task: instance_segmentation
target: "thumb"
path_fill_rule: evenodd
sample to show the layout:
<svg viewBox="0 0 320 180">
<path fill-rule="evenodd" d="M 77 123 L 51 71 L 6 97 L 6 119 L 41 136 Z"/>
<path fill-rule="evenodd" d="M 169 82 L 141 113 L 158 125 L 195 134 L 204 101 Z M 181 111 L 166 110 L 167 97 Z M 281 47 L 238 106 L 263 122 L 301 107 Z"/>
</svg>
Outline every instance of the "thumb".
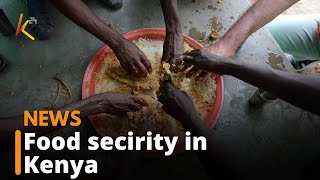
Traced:
<svg viewBox="0 0 320 180">
<path fill-rule="evenodd" d="M 185 63 L 190 65 L 194 65 L 195 61 L 196 63 L 196 58 L 195 58 L 192 56 L 186 55 L 184 55 L 179 58 L 182 58 Z"/>
</svg>

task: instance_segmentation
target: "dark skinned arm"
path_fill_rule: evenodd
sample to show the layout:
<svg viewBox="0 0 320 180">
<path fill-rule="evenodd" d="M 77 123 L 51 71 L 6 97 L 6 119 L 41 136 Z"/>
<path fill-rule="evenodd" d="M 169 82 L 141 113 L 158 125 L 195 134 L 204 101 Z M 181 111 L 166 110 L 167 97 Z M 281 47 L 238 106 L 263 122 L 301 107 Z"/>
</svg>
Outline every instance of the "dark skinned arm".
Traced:
<svg viewBox="0 0 320 180">
<path fill-rule="evenodd" d="M 90 33 L 99 39 L 104 42 L 112 49 L 119 60 L 123 68 L 129 73 L 137 77 L 146 77 L 151 70 L 151 65 L 144 54 L 140 51 L 138 47 L 124 38 L 118 33 L 105 23 L 99 18 L 89 9 L 87 5 L 82 2 L 82 0 L 51 0 L 58 10 L 71 20 Z"/>
<path fill-rule="evenodd" d="M 166 26 L 166 36 L 163 49 L 164 49 L 163 54 L 162 60 L 163 62 L 167 62 L 171 64 L 176 64 L 176 61 L 181 54 L 183 54 L 183 45 L 182 30 L 179 16 L 178 9 L 177 0 L 160 0 L 163 12 L 165 22 Z"/>
<path fill-rule="evenodd" d="M 196 151 L 198 157 L 201 163 L 209 176 L 213 178 L 222 177 L 225 179 L 230 178 L 239 178 L 240 174 L 239 172 L 244 172 L 231 153 L 228 153 L 228 150 L 220 143 L 214 135 L 205 125 L 201 119 L 196 111 L 193 103 L 189 96 L 184 92 L 182 92 L 175 88 L 167 81 L 162 85 L 161 90 L 161 95 L 158 100 L 163 104 L 163 110 L 177 120 L 179 120 L 186 131 L 190 131 L 192 136 L 202 136 L 206 138 L 207 142 L 207 151 Z"/>
<path fill-rule="evenodd" d="M 184 57 L 184 61 L 188 64 L 194 65 L 198 68 L 208 72 L 213 72 L 220 74 L 230 75 L 255 86 L 263 89 L 283 100 L 303 109 L 314 113 L 320 115 L 320 108 L 314 105 L 319 103 L 320 97 L 320 78 L 317 76 L 310 76 L 282 71 L 241 62 L 233 61 L 233 60 L 215 55 L 205 50 L 196 50 L 186 54 Z"/>
<path fill-rule="evenodd" d="M 128 112 L 139 111 L 142 107 L 146 105 L 144 101 L 137 97 L 130 94 L 124 93 L 104 93 L 102 94 L 95 95 L 88 98 L 67 106 L 53 110 L 55 112 L 60 111 L 63 113 L 67 111 L 72 111 L 76 110 L 80 111 L 80 119 L 88 116 L 97 114 L 106 113 L 116 115 L 122 115 Z M 20 130 L 23 132 L 34 132 L 39 135 L 43 135 L 52 132 L 61 128 L 60 126 L 54 127 L 49 125 L 49 127 L 36 127 L 32 126 L 26 127 L 23 126 L 23 115 L 15 117 L 7 118 L 0 118 L 0 139 L 1 143 L 10 143 L 14 135 L 14 130 Z M 68 119 L 69 123 L 72 119 Z M 5 142 L 9 140 L 10 142 Z"/>
</svg>

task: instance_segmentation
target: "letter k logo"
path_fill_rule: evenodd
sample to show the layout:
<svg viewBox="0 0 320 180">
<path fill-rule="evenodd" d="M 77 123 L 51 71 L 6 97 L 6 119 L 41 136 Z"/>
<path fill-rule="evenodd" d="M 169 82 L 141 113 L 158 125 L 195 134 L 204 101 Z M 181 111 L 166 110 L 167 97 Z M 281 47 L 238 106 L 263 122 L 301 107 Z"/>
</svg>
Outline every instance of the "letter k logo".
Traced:
<svg viewBox="0 0 320 180">
<path fill-rule="evenodd" d="M 16 30 L 16 36 L 18 36 L 21 32 L 23 33 L 32 40 L 35 40 L 35 38 L 26 31 L 25 30 L 26 26 L 27 26 L 29 21 L 28 20 L 24 23 L 22 27 L 21 26 L 22 21 L 23 17 L 23 15 L 21 12 L 20 16 Z"/>
</svg>

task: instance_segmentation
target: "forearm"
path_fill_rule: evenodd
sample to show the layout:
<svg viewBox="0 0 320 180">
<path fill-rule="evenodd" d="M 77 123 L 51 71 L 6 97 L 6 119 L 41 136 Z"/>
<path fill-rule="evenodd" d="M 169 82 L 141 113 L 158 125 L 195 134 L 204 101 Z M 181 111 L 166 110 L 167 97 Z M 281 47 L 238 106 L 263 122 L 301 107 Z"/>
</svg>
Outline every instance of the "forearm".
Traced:
<svg viewBox="0 0 320 180">
<path fill-rule="evenodd" d="M 318 104 L 320 99 L 320 78 L 313 76 L 308 76 L 295 73 L 291 73 L 258 66 L 254 65 L 237 62 L 232 61 L 232 64 L 229 69 L 229 74 L 248 83 L 263 89 L 283 100 L 288 102 L 303 109 L 310 111 L 316 114 L 320 115 L 320 109 L 314 104 Z"/>
<path fill-rule="evenodd" d="M 124 39 L 120 34 L 115 31 L 109 26 L 105 23 L 99 18 L 89 9 L 87 5 L 82 2 L 82 0 L 51 0 L 58 10 L 61 12 L 68 18 L 93 35 L 110 46 L 113 50 L 114 49 L 122 45 L 119 45 Z"/>
<path fill-rule="evenodd" d="M 5 118 L 0 118 L 0 143 L 4 143 L 9 140 L 14 136 L 14 131 L 16 130 L 20 130 L 23 132 L 33 132 L 38 134 L 39 135 L 43 135 L 57 130 L 61 128 L 61 126 L 52 126 L 51 127 L 50 122 L 48 127 L 44 127 L 30 126 L 25 127 L 23 123 L 24 123 L 24 115 L 20 115 L 20 116 Z M 56 115 L 57 111 L 61 111 L 62 115 L 67 111 L 71 112 L 77 110 L 81 112 L 80 114 L 80 118 L 86 117 L 86 116 L 91 114 L 94 113 L 93 107 L 94 107 L 90 102 L 89 100 L 83 100 L 68 106 L 61 108 L 59 108 L 52 110 Z M 68 120 L 67 121 L 67 125 L 71 120 L 70 115 Z"/>
<path fill-rule="evenodd" d="M 250 35 L 271 21 L 276 17 L 294 4 L 300 0 L 258 0 L 252 7 L 248 9 L 240 19 L 236 22 L 222 38 L 222 41 L 224 41 L 235 49 L 239 48 L 246 40 Z"/>
<path fill-rule="evenodd" d="M 178 9 L 177 0 L 160 0 L 164 16 L 165 23 L 166 25 L 166 29 L 167 33 L 175 33 L 181 35 L 182 35 L 182 30 L 179 15 Z"/>
<path fill-rule="evenodd" d="M 239 164 L 233 156 L 222 144 L 218 142 L 218 139 L 214 135 L 212 131 L 205 126 L 203 122 L 199 116 L 190 116 L 191 120 L 186 121 L 188 122 L 192 122 L 191 124 L 185 125 L 186 129 L 192 133 L 192 135 L 197 137 L 202 136 L 206 138 L 207 142 L 207 150 L 203 151 L 195 151 L 201 163 L 209 176 L 213 178 L 215 177 L 234 178 L 238 178 L 242 175 L 238 172 L 243 172 Z"/>
</svg>

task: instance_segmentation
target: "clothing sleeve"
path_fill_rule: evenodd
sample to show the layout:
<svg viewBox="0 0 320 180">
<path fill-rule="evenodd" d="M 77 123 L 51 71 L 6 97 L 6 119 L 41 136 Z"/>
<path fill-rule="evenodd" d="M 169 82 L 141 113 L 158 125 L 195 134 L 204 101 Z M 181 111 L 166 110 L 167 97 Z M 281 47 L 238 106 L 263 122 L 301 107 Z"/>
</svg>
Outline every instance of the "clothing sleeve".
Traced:
<svg viewBox="0 0 320 180">
<path fill-rule="evenodd" d="M 315 14 L 313 15 L 281 15 L 268 24 L 267 23 L 266 27 L 284 52 L 290 54 L 294 56 L 295 60 L 320 60 L 320 44 L 319 31 L 320 14 Z"/>
</svg>

